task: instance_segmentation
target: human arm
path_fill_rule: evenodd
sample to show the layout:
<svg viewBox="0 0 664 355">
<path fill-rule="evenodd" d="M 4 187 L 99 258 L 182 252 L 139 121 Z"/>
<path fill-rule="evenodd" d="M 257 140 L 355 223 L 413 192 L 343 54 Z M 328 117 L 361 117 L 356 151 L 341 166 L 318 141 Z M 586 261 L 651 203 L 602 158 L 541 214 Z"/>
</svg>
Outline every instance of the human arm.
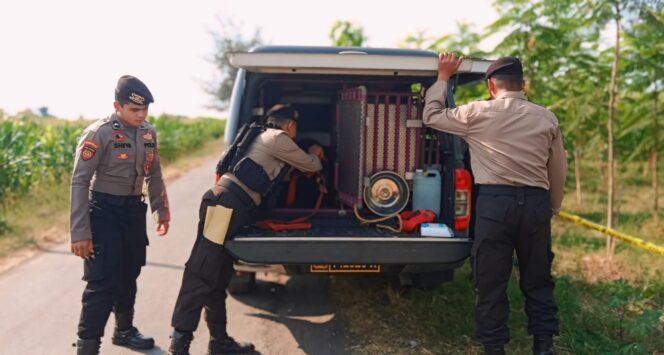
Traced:
<svg viewBox="0 0 664 355">
<path fill-rule="evenodd" d="M 163 236 L 168 233 L 170 218 L 170 212 L 168 198 L 161 171 L 157 134 L 155 130 L 151 132 L 154 138 L 154 147 L 150 148 L 146 152 L 146 166 L 147 168 L 146 181 L 149 200 L 154 221 L 157 225 L 156 230 L 158 236 Z"/>
<path fill-rule="evenodd" d="M 89 201 L 89 192 L 91 179 L 100 163 L 105 147 L 105 142 L 98 137 L 97 131 L 88 129 L 82 135 L 79 140 L 76 151 L 75 156 L 74 166 L 71 179 L 70 200 L 70 220 L 71 242 L 71 251 L 76 255 L 83 258 L 89 257 L 93 251 L 92 236 L 90 220 Z"/>
<path fill-rule="evenodd" d="M 320 171 L 322 168 L 321 160 L 319 157 L 322 153 L 322 148 L 317 145 L 310 147 L 310 152 L 309 154 L 305 152 L 289 137 L 285 133 L 277 135 L 273 145 L 272 154 L 277 158 L 297 169 L 304 172 L 313 172 Z M 311 147 L 318 146 L 320 150 Z"/>
<path fill-rule="evenodd" d="M 462 58 L 457 58 L 450 52 L 440 53 L 438 64 L 438 79 L 426 92 L 425 102 L 426 102 L 423 113 L 423 118 L 424 124 L 432 128 L 466 137 L 468 130 L 468 120 L 471 112 L 466 105 L 454 108 L 447 108 L 448 82 L 450 77 L 458 68 L 461 62 Z"/>
</svg>

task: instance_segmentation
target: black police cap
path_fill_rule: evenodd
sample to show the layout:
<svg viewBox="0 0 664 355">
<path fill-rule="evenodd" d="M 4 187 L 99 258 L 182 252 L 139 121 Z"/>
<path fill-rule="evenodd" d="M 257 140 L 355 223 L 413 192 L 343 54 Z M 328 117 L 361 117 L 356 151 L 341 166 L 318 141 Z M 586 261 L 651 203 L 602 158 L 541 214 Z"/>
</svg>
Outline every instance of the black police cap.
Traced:
<svg viewBox="0 0 664 355">
<path fill-rule="evenodd" d="M 265 116 L 266 118 L 283 119 L 289 119 L 297 121 L 299 115 L 298 111 L 293 108 L 289 105 L 277 104 L 270 109 Z"/>
<path fill-rule="evenodd" d="M 487 70 L 486 75 L 486 79 L 488 79 L 494 75 L 523 75 L 523 69 L 522 64 L 518 58 L 514 57 L 501 57 L 492 63 Z"/>
<path fill-rule="evenodd" d="M 119 78 L 115 91 L 115 100 L 124 103 L 132 103 L 140 105 L 146 105 L 154 102 L 152 94 L 144 83 L 134 76 L 128 75 L 124 75 Z"/>
</svg>

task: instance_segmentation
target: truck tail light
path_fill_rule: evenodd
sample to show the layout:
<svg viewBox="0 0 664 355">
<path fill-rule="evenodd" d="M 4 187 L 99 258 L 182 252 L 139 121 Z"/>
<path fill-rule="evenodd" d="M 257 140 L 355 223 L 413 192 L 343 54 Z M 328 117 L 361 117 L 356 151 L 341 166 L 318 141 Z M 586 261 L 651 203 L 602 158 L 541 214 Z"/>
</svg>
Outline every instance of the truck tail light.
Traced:
<svg viewBox="0 0 664 355">
<path fill-rule="evenodd" d="M 463 230 L 468 229 L 470 221 L 472 182 L 471 176 L 469 171 L 458 167 L 455 171 L 455 230 Z"/>
</svg>

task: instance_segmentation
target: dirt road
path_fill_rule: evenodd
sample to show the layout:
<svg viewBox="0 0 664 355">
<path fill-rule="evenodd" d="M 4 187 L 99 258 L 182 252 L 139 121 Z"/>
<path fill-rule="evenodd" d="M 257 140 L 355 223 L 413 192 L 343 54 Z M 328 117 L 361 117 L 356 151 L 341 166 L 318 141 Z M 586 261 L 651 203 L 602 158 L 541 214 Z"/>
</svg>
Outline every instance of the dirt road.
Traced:
<svg viewBox="0 0 664 355">
<path fill-rule="evenodd" d="M 69 253 L 69 244 L 65 243 L 43 252 L 0 276 L 0 354 L 74 354 L 76 350 L 70 346 L 76 339 L 76 330 L 80 309 L 80 299 L 84 284 L 82 280 L 82 261 Z M 349 345 L 335 305 L 330 298 L 328 290 L 328 279 L 323 277 L 295 277 L 260 275 L 255 293 L 240 297 L 231 296 L 226 300 L 229 311 L 229 333 L 238 340 L 252 341 L 261 354 L 349 354 Z M 161 238 L 154 235 L 150 221 L 148 261 L 139 280 L 135 323 L 143 333 L 155 337 L 157 348 L 143 353 L 162 354 L 169 347 L 170 317 L 179 287 L 184 263 L 193 244 L 199 199 L 211 183 L 214 162 L 210 162 L 168 185 L 173 220 L 169 234 Z M 110 340 L 114 323 L 111 315 L 102 344 L 101 354 L 136 354 L 137 352 L 112 345 Z M 205 354 L 208 337 L 203 321 L 192 347 L 192 354 Z"/>
</svg>

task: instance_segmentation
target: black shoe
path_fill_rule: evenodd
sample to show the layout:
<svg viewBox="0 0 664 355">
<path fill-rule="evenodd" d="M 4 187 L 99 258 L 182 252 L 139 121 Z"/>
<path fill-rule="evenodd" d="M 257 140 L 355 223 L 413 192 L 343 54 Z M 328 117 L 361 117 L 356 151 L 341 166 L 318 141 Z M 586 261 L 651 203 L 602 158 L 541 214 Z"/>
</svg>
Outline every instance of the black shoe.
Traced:
<svg viewBox="0 0 664 355">
<path fill-rule="evenodd" d="M 100 347 L 101 341 L 98 337 L 97 339 L 78 339 L 75 345 L 77 349 L 77 355 L 98 355 Z"/>
<path fill-rule="evenodd" d="M 119 330 L 116 326 L 112 339 L 112 343 L 116 345 L 130 347 L 128 348 L 136 349 L 145 350 L 154 348 L 154 338 L 145 336 L 140 333 L 137 328 L 133 326 L 129 328 L 124 330 Z"/>
<path fill-rule="evenodd" d="M 171 343 L 169 347 L 168 354 L 173 355 L 189 355 L 189 349 L 191 342 L 193 339 L 193 332 L 182 332 L 174 330 L 171 336 Z"/>
<path fill-rule="evenodd" d="M 255 349 L 254 345 L 250 343 L 242 342 L 238 343 L 231 337 L 227 337 L 222 339 L 214 339 L 210 340 L 208 347 L 208 355 L 238 354 L 255 353 Z"/>
<path fill-rule="evenodd" d="M 485 355 L 505 355 L 504 345 L 484 345 L 484 351 Z"/>
<path fill-rule="evenodd" d="M 556 355 L 556 353 L 553 344 L 553 339 L 552 335 L 535 335 L 533 338 L 533 355 Z"/>
</svg>

